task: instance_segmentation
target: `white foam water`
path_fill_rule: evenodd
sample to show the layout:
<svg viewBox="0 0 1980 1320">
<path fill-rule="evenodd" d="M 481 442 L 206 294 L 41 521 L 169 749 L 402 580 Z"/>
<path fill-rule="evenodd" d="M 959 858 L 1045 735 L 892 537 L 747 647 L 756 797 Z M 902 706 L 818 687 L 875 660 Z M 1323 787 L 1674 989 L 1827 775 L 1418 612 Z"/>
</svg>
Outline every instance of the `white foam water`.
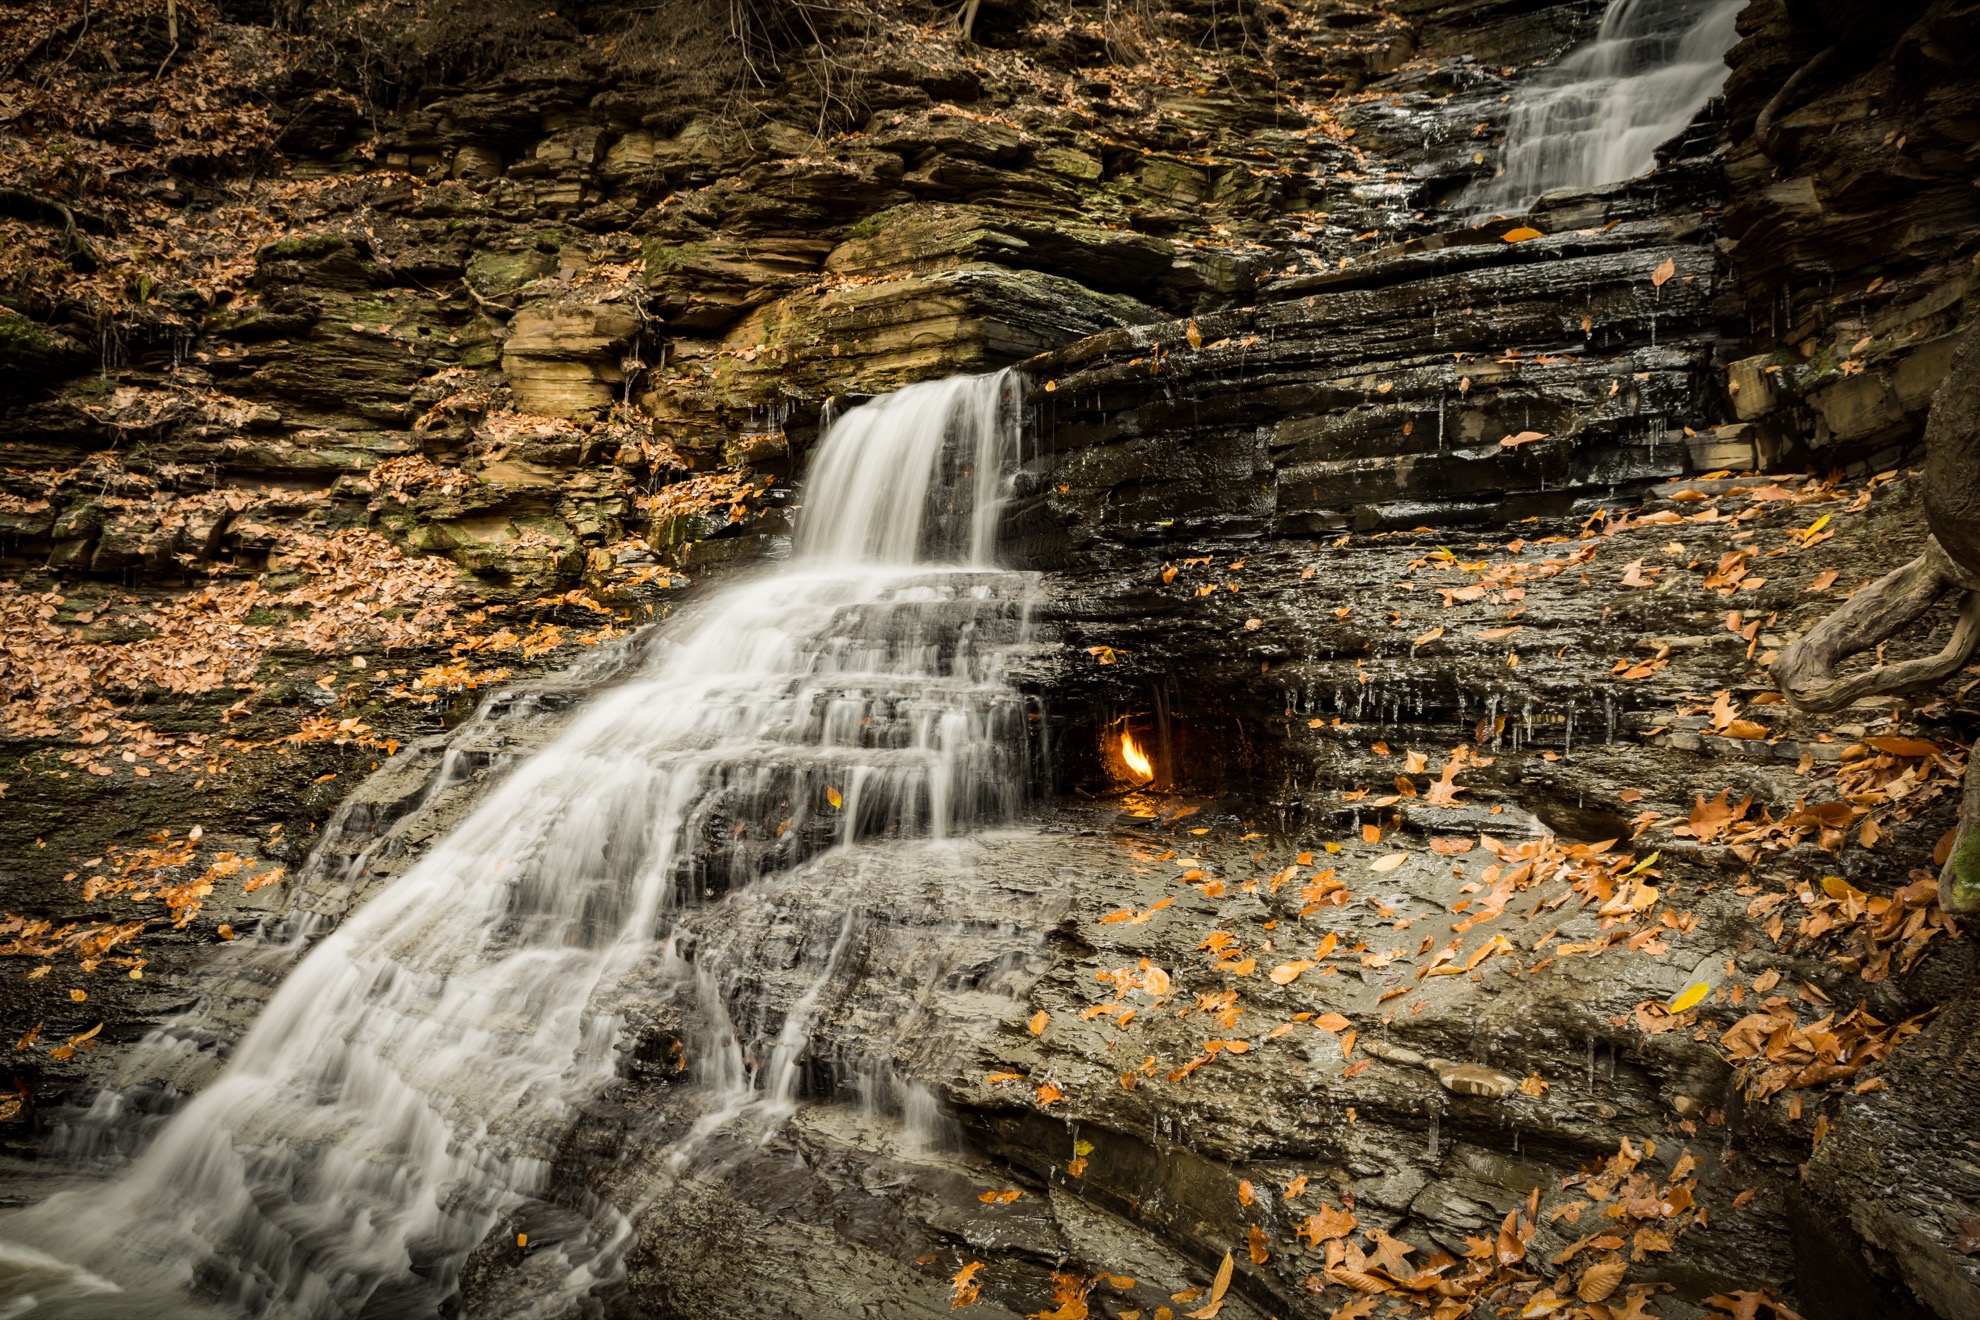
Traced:
<svg viewBox="0 0 1980 1320">
<path fill-rule="evenodd" d="M 1542 196 L 1555 191 L 1590 188 L 1635 177 L 1654 166 L 1656 149 L 1679 133 L 1723 86 L 1730 71 L 1723 58 L 1736 39 L 1734 23 L 1746 0 L 1610 0 L 1595 38 L 1517 91 L 1508 123 L 1502 173 L 1477 188 L 1468 203 L 1480 218 L 1521 212 Z"/>
<path fill-rule="evenodd" d="M 615 1076 L 626 989 L 640 969 L 669 961 L 672 914 L 821 853 L 880 836 L 940 841 L 1015 813 L 1030 778 L 1026 704 L 1003 679 L 1004 656 L 1023 640 L 1030 578 L 995 565 L 996 524 L 1021 436 L 1020 379 L 1008 373 L 918 385 L 850 410 L 821 439 L 789 562 L 716 594 L 668 625 L 642 672 L 592 700 L 551 746 L 517 766 L 447 838 L 314 947 L 279 989 L 216 1081 L 190 1100 L 119 1178 L 59 1195 L 0 1224 L 0 1235 L 50 1254 L 12 1272 L 0 1262 L 0 1312 L 93 1315 L 79 1287 L 162 1287 L 255 1317 L 438 1315 L 457 1291 L 462 1263 L 514 1207 L 546 1190 L 555 1152 L 582 1102 Z M 773 1118 L 790 1107 L 813 1013 L 800 1001 L 746 1069 L 736 1035 L 704 1065 L 710 1132 L 749 1109 Z M 612 1276 L 626 1220 L 605 1208 L 593 1240 L 535 1305 L 543 1315 L 568 1314 Z M 712 982 L 700 997 L 704 1015 L 721 1019 L 724 995 Z"/>
</svg>

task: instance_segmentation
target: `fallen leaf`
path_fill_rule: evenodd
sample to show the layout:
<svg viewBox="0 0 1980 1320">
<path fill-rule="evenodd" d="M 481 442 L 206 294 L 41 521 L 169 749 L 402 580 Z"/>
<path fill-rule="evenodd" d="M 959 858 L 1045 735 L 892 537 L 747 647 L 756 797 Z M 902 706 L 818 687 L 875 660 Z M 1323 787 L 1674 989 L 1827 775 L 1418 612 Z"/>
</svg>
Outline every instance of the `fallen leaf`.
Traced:
<svg viewBox="0 0 1980 1320">
<path fill-rule="evenodd" d="M 1923 758 L 1937 755 L 1940 750 L 1938 745 L 1928 740 L 1886 736 L 1872 736 L 1862 740 L 1870 747 L 1894 756 Z"/>
<path fill-rule="evenodd" d="M 975 1276 L 986 1267 L 983 1261 L 973 1261 L 960 1268 L 952 1278 L 953 1299 L 951 1309 L 958 1309 L 977 1303 L 981 1285 Z"/>
<path fill-rule="evenodd" d="M 1671 279 L 1676 273 L 1674 258 L 1667 258 L 1657 266 L 1650 277 L 1653 286 L 1660 287 Z"/>
<path fill-rule="evenodd" d="M 1214 1320 L 1220 1311 L 1234 1271 L 1234 1260 L 1232 1254 L 1227 1251 L 1212 1283 L 1209 1297 L 1206 1305 L 1198 1310 L 1188 1313 L 1192 1320 Z"/>
<path fill-rule="evenodd" d="M 1666 1005 L 1667 1011 L 1673 1015 L 1680 1014 L 1696 1006 L 1710 993 L 1711 986 L 1702 980 L 1691 984 L 1670 1000 Z"/>
<path fill-rule="evenodd" d="M 1601 1302 L 1612 1294 L 1620 1284 L 1628 1266 L 1626 1261 L 1618 1259 L 1593 1263 L 1584 1273 L 1576 1288 L 1576 1296 L 1585 1302 L 1592 1303 Z"/>
<path fill-rule="evenodd" d="M 1511 229 L 1500 235 L 1502 241 L 1508 243 L 1517 243 L 1544 236 L 1543 232 L 1529 227 L 1522 226 Z"/>
</svg>

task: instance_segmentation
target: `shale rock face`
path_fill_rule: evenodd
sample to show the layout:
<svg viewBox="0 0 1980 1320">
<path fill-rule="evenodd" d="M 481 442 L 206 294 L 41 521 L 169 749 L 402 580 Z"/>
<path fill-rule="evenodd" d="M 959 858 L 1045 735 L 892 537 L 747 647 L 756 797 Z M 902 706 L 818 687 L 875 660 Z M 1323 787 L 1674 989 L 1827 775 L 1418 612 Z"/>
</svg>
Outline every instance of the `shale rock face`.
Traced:
<svg viewBox="0 0 1980 1320">
<path fill-rule="evenodd" d="M 1543 1189 L 1529 1259 L 1568 1297 L 1614 1222 L 1663 1315 L 1761 1287 L 1813 1317 L 1980 1314 L 1972 1236 L 1971 949 L 1913 884 L 1949 823 L 1974 714 L 1964 689 L 1812 721 L 1768 700 L 1766 654 L 1917 546 L 1919 433 L 1969 308 L 1976 230 L 1968 5 L 1750 4 L 1725 93 L 1643 179 L 1474 225 L 1459 218 L 1523 79 L 1588 34 L 1596 6 L 1444 2 L 1134 6 L 983 5 L 966 40 L 945 15 L 890 6 L 724 83 L 715 57 L 585 13 L 491 14 L 483 65 L 400 67 L 371 104 L 326 86 L 343 62 L 404 48 L 387 28 L 281 34 L 246 11 L 180 9 L 183 42 L 130 4 L 75 35 L 52 19 L 9 36 L 2 68 L 60 89 L 8 123 L 9 143 L 58 130 L 142 162 L 99 179 L 21 152 L 0 165 L 0 398 L 9 765 L 0 834 L 7 1002 L 25 1104 L 4 1130 L 20 1193 L 67 1160 L 109 1171 L 219 1065 L 286 966 L 264 937 L 327 929 L 405 866 L 638 644 L 613 634 L 667 614 L 689 579 L 784 550 L 808 447 L 826 408 L 930 376 L 1023 363 L 1034 441 L 1009 527 L 1012 556 L 1039 570 L 1044 645 L 1025 670 L 1053 777 L 1023 828 L 953 846 L 858 849 L 711 898 L 679 945 L 609 992 L 627 1026 L 620 1077 L 558 1153 L 557 1193 L 519 1209 L 469 1263 L 464 1314 L 521 1312 L 552 1269 L 601 1260 L 611 1315 L 917 1316 L 947 1313 L 978 1261 L 986 1314 L 1158 1313 L 1235 1262 L 1225 1315 L 1330 1316 L 1350 1295 L 1322 1210 L 1457 1259 Z M 40 957 L 37 940 L 126 916 L 63 878 L 90 859 L 196 823 L 225 848 L 296 872 L 143 931 L 143 980 Z M 741 1036 L 770 1040 L 803 1002 L 818 1015 L 796 1108 L 709 1129 L 692 976 L 735 981 Z M 110 1150 L 64 1144 L 99 1085 L 115 1082 L 145 1116 Z M 76 673 L 104 676 L 78 720 L 36 696 Z M 1133 792 L 1117 750 L 1124 728 L 1154 749 L 1157 782 Z M 95 96 L 151 126 L 119 134 L 76 110 Z M 46 1052 L 102 1019 L 101 1049 Z"/>
</svg>

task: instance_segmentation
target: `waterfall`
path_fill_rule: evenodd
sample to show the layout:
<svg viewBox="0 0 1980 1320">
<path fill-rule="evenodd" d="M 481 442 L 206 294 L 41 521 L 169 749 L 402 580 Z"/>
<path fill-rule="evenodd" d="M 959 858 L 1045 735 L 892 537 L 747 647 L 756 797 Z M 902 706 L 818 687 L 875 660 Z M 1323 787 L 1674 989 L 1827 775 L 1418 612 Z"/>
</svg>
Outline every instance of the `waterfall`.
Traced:
<svg viewBox="0 0 1980 1320">
<path fill-rule="evenodd" d="M 215 1082 L 192 1099 L 118 1179 L 59 1194 L 0 1223 L 0 1246 L 0 1317 L 44 1304 L 41 1314 L 105 1315 L 105 1279 L 162 1297 L 189 1294 L 253 1316 L 436 1315 L 457 1288 L 463 1261 L 513 1207 L 546 1190 L 554 1155 L 582 1103 L 614 1077 L 627 1005 L 659 968 L 681 968 L 670 934 L 684 915 L 767 874 L 882 847 L 931 846 L 1016 813 L 1031 775 L 1027 706 L 1002 677 L 1007 654 L 1025 641 L 1029 576 L 996 566 L 995 528 L 1020 441 L 1020 379 L 1003 373 L 914 386 L 848 411 L 820 440 L 790 560 L 695 605 L 664 630 L 643 667 L 590 703 L 551 745 L 518 766 L 431 852 L 316 945 L 282 986 Z M 818 984 L 760 1040 L 734 1024 L 717 977 L 686 975 L 712 1043 L 696 1065 L 711 1131 L 748 1108 L 787 1112 L 824 984 L 855 924 L 848 908 Z M 604 1241 L 570 1256 L 559 1295 L 536 1300 L 555 1315 L 610 1279 L 615 1257 Z M 610 1212 L 600 1234 L 623 1233 L 624 1217 Z M 66 1285 L 47 1282 L 60 1261 L 74 1271 Z"/>
<path fill-rule="evenodd" d="M 1653 167 L 1655 149 L 1679 133 L 1724 84 L 1729 72 L 1723 58 L 1736 39 L 1734 23 L 1746 0 L 1610 0 L 1594 40 L 1539 75 L 1516 94 L 1508 123 L 1503 173 L 1476 188 L 1470 205 L 1480 219 L 1523 211 L 1541 196 L 1557 190 L 1590 188 L 1631 178 Z"/>
</svg>

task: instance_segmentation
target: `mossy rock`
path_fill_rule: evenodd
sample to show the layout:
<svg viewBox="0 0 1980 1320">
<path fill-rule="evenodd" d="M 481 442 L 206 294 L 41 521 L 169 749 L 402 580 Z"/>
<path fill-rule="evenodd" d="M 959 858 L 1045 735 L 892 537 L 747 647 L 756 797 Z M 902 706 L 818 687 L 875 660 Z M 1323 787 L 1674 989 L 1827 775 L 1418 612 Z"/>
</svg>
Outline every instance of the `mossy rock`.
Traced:
<svg viewBox="0 0 1980 1320">
<path fill-rule="evenodd" d="M 81 343 L 69 336 L 53 332 L 27 317 L 0 311 L 0 392 L 27 391 L 50 383 L 51 377 L 65 375 L 87 362 L 89 355 Z"/>
</svg>

